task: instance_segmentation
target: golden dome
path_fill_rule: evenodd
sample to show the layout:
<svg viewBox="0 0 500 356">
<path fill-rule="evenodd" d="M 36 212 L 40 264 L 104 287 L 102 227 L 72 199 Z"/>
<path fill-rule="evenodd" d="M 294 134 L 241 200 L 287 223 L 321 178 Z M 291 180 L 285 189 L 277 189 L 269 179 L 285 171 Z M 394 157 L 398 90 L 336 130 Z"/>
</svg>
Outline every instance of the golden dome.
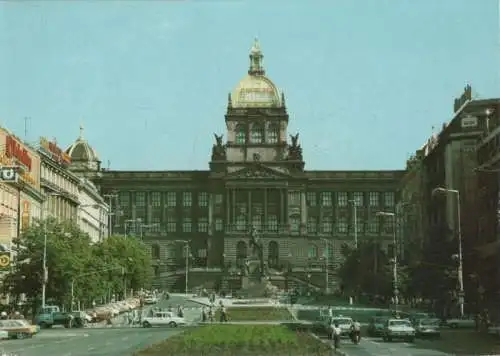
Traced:
<svg viewBox="0 0 500 356">
<path fill-rule="evenodd" d="M 257 107 L 281 107 L 282 104 L 279 91 L 274 83 L 270 79 L 265 76 L 265 71 L 262 65 L 263 56 L 257 38 L 250 52 L 250 67 L 248 73 L 238 84 L 232 93 L 231 97 L 232 103 L 232 107 L 236 108 Z"/>
</svg>

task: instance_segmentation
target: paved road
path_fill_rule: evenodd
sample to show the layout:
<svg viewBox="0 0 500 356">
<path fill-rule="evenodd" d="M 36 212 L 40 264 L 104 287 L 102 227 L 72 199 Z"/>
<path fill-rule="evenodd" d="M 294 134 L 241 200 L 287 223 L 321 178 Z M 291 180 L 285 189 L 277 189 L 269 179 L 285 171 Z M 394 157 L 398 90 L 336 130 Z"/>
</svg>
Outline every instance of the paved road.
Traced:
<svg viewBox="0 0 500 356">
<path fill-rule="evenodd" d="M 127 356 L 131 355 L 136 351 L 163 340 L 182 331 L 182 329 L 172 329 L 154 328 L 150 329 L 136 328 L 127 328 L 119 329 L 112 328 L 108 329 L 79 329 L 71 330 L 59 329 L 47 331 L 43 331 L 32 339 L 22 340 L 13 340 L 5 341 L 0 344 L 0 350 L 17 356 L 46 356 L 50 355 L 65 356 Z"/>
<path fill-rule="evenodd" d="M 78 329 L 70 329 L 58 328 L 43 330 L 32 339 L 20 340 L 10 340 L 0 342 L 0 351 L 19 356 L 131 356 L 136 351 L 163 340 L 182 331 L 182 328 L 175 329 L 163 328 L 153 328 L 147 329 L 139 327 L 132 327 L 126 326 L 125 318 L 119 317 L 114 320 L 114 327 L 106 327 Z M 169 306 L 176 308 L 179 304 L 185 307 L 185 318 L 189 321 L 197 321 L 201 316 L 200 305 L 187 301 L 185 296 L 174 295 L 168 300 L 163 300 L 154 306 L 165 308 Z M 148 306 L 144 311 L 146 312 L 152 306 Z"/>
</svg>

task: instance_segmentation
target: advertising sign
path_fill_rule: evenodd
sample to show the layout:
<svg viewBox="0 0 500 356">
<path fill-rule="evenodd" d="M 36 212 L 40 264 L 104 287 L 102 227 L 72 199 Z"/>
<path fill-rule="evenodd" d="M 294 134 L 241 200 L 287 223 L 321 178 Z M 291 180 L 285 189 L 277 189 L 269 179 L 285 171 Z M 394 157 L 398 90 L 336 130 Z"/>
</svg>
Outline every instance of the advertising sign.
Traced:
<svg viewBox="0 0 500 356">
<path fill-rule="evenodd" d="M 24 200 L 22 205 L 21 224 L 21 230 L 24 230 L 29 228 L 30 222 L 30 218 L 31 216 L 30 211 L 31 205 L 29 201 L 28 200 Z"/>
<path fill-rule="evenodd" d="M 20 180 L 25 183 L 36 189 L 39 189 L 39 180 L 40 160 L 37 154 L 32 151 L 26 146 L 16 137 L 12 135 L 7 131 L 0 128 L 0 140 L 4 142 L 2 151 L 0 149 L 0 174 L 1 180 L 13 182 Z"/>
<path fill-rule="evenodd" d="M 0 166 L 0 181 L 5 182 L 17 182 L 18 178 L 17 168 L 13 166 Z"/>
<path fill-rule="evenodd" d="M 55 141 L 50 141 L 44 137 L 40 137 L 40 146 L 43 152 L 50 157 L 55 161 L 63 165 L 67 165 L 71 164 L 71 159 L 69 155 L 65 153 L 62 149 L 58 147 Z"/>
</svg>

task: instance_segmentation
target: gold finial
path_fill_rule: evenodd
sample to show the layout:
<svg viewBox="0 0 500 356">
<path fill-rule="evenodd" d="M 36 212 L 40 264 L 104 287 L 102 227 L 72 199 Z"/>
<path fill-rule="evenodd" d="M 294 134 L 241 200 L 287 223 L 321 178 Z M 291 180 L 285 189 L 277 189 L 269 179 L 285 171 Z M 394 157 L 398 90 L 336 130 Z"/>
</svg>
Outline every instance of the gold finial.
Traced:
<svg viewBox="0 0 500 356">
<path fill-rule="evenodd" d="M 80 132 L 79 139 L 83 139 L 84 128 L 82 124 L 81 124 L 79 128 Z"/>
</svg>

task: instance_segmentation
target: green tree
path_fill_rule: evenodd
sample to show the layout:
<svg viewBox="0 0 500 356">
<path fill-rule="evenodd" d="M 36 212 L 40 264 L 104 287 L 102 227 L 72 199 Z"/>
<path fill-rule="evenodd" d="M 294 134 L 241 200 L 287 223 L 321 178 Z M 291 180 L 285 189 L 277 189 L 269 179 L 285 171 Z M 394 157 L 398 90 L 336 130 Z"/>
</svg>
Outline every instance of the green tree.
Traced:
<svg viewBox="0 0 500 356">
<path fill-rule="evenodd" d="M 108 270 L 108 277 L 102 279 L 101 288 L 107 288 L 123 294 L 125 288 L 129 289 L 137 290 L 151 285 L 153 275 L 151 254 L 145 244 L 140 240 L 136 238 L 124 236 L 112 236 L 93 246 L 92 253 L 94 263 L 102 270 Z M 120 270 L 122 274 L 117 274 L 115 270 Z"/>
<path fill-rule="evenodd" d="M 46 288 L 46 300 L 61 305 L 68 302 L 70 298 L 71 279 L 75 276 L 84 272 L 91 255 L 90 242 L 88 235 L 80 230 L 76 224 L 70 221 L 60 222 L 50 218 L 45 220 L 36 222 L 21 234 L 14 242 L 14 252 L 16 256 L 16 261 L 12 269 L 6 277 L 4 285 L 11 295 L 18 296 L 23 293 L 33 302 L 33 306 L 39 305 L 41 300 L 43 276 L 43 260 L 44 242 L 46 236 L 46 261 L 48 273 L 48 278 Z"/>
</svg>

